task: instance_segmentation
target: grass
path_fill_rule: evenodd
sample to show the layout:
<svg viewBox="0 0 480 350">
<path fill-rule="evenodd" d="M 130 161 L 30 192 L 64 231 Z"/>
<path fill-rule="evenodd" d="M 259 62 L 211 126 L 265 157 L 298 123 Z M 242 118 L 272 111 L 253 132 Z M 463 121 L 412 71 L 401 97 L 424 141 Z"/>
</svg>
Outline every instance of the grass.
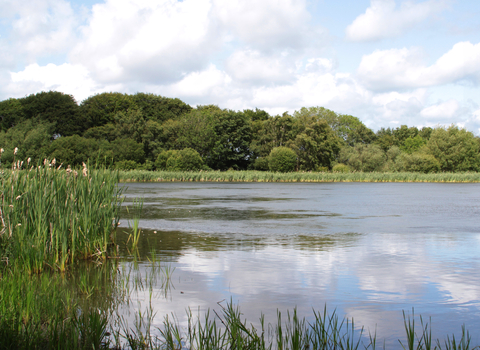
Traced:
<svg viewBox="0 0 480 350">
<path fill-rule="evenodd" d="M 473 172 L 457 173 L 433 173 L 429 174 L 407 172 L 383 173 L 376 172 L 368 173 L 359 172 L 345 173 L 323 172 L 303 172 L 281 173 L 258 171 L 186 171 L 182 172 L 160 171 L 133 170 L 131 171 L 120 171 L 120 182 L 166 182 L 170 181 L 203 182 L 450 182 L 469 183 L 480 182 L 480 173 Z"/>
<path fill-rule="evenodd" d="M 64 272 L 73 261 L 80 259 L 105 259 L 108 254 L 108 247 L 113 244 L 113 234 L 119 219 L 121 192 L 118 186 L 118 173 L 105 170 L 97 170 L 89 171 L 85 164 L 82 173 L 69 169 L 64 169 L 45 160 L 45 165 L 22 170 L 20 162 L 12 170 L 3 170 L 0 174 L 0 255 L 4 266 L 9 266 L 18 264 L 26 269 L 29 274 L 42 272 L 45 268 Z"/>
</svg>

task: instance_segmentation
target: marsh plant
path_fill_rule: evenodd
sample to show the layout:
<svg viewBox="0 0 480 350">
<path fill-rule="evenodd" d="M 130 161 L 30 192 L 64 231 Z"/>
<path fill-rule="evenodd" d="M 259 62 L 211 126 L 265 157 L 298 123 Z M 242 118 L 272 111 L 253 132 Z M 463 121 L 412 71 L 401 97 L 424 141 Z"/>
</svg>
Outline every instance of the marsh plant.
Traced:
<svg viewBox="0 0 480 350">
<path fill-rule="evenodd" d="M 0 169 L 0 253 L 4 266 L 10 266 L 16 264 L 23 266 L 30 274 L 42 272 L 46 268 L 62 271 L 66 270 L 68 265 L 78 259 L 105 259 L 108 254 L 108 248 L 113 243 L 115 228 L 118 223 L 121 198 L 121 191 L 118 187 L 118 173 L 105 170 L 90 170 L 84 162 L 83 169 L 76 170 L 56 164 L 55 159 L 51 161 L 45 160 L 42 165 L 35 166 L 27 162 L 16 161 L 11 169 Z"/>
<path fill-rule="evenodd" d="M 252 170 L 244 171 L 152 171 L 133 170 L 135 171 L 121 171 L 119 175 L 122 182 L 163 182 L 174 181 L 197 182 L 308 182 L 312 183 L 323 182 L 459 182 L 463 183 L 480 182 L 480 173 L 474 172 L 455 173 L 453 172 L 437 173 L 399 172 L 352 172 L 348 171 L 320 172 L 278 172 L 256 171 Z"/>
</svg>

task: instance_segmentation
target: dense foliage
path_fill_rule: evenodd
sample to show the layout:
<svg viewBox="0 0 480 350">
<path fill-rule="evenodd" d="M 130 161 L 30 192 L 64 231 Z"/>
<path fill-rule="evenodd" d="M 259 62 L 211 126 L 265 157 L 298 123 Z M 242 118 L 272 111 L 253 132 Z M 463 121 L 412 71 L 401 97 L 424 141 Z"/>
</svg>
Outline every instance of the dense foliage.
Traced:
<svg viewBox="0 0 480 350">
<path fill-rule="evenodd" d="M 396 128 L 382 128 L 375 133 L 354 116 L 339 114 L 322 107 L 303 108 L 291 114 L 272 116 L 260 109 L 237 111 L 222 109 L 214 105 L 192 107 L 178 99 L 143 93 L 131 95 L 119 93 L 102 93 L 90 97 L 78 104 L 71 95 L 50 91 L 30 95 L 23 98 L 0 101 L 0 146 L 4 151 L 1 160 L 3 166 L 11 167 L 13 160 L 13 149 L 18 146 L 17 159 L 25 160 L 30 157 L 35 164 L 46 158 L 77 168 L 88 158 L 94 164 L 124 170 L 254 170 L 276 170 L 271 152 L 278 148 L 288 148 L 295 157 L 294 167 L 288 166 L 288 171 L 316 171 L 395 172 L 410 171 L 427 173 L 440 172 L 478 171 L 480 167 L 480 139 L 467 130 L 455 126 L 418 129 L 404 125 Z M 277 171 L 286 171 L 283 167 Z"/>
</svg>

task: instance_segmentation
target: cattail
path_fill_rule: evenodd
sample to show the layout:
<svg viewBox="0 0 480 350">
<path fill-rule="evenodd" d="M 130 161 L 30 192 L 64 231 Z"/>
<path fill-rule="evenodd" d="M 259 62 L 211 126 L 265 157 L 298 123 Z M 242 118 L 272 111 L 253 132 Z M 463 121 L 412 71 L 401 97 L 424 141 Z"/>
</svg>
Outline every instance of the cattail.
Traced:
<svg viewBox="0 0 480 350">
<path fill-rule="evenodd" d="M 15 147 L 14 150 L 14 155 L 16 155 L 18 151 L 18 147 Z"/>
<path fill-rule="evenodd" d="M 31 161 L 31 160 L 30 156 L 27 160 L 27 165 L 29 165 Z"/>
</svg>

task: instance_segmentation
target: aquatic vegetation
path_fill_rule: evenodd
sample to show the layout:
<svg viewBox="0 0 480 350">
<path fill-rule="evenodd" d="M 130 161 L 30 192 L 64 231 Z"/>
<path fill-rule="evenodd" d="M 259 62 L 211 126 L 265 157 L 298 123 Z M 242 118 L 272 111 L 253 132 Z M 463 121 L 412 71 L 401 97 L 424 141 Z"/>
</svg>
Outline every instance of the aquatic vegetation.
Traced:
<svg viewBox="0 0 480 350">
<path fill-rule="evenodd" d="M 0 175 L 0 255 L 4 265 L 20 264 L 31 274 L 41 272 L 46 268 L 62 271 L 66 270 L 68 265 L 78 259 L 105 259 L 108 254 L 108 248 L 113 242 L 114 229 L 118 223 L 121 198 L 121 190 L 118 186 L 118 173 L 106 170 L 90 170 L 85 163 L 81 172 L 55 164 L 55 160 L 50 162 L 45 160 L 43 166 L 32 166 L 27 163 L 28 169 L 23 169 L 23 162 L 16 162 L 11 170 L 3 169 Z"/>
<path fill-rule="evenodd" d="M 135 170 L 131 171 L 120 171 L 119 178 L 121 182 L 150 182 L 183 181 L 189 182 L 193 181 L 204 182 L 459 182 L 463 183 L 474 182 L 480 182 L 480 173 L 475 172 L 453 173 L 431 173 L 427 174 L 414 172 L 335 172 L 297 172 L 283 173 L 277 172 L 255 171 L 183 171 L 174 172 L 170 171 L 150 171 Z"/>
</svg>

